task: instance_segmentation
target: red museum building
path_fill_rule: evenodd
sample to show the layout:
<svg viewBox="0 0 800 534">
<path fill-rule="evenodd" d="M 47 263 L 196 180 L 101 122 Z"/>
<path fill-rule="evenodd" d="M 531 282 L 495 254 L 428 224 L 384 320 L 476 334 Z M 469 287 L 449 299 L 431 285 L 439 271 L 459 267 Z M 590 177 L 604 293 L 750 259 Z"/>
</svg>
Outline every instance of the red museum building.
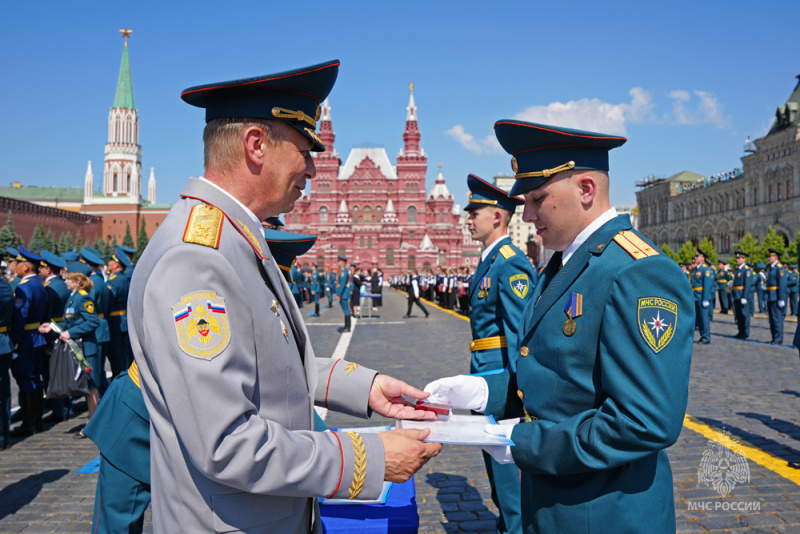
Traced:
<svg viewBox="0 0 800 534">
<path fill-rule="evenodd" d="M 446 186 L 440 163 L 438 177 L 430 195 L 426 190 L 427 157 L 420 145 L 420 135 L 412 84 L 403 139 L 404 147 L 393 166 L 384 148 L 353 148 L 344 164 L 335 148 L 330 105 L 327 100 L 323 103 L 319 133 L 328 151 L 315 154 L 317 177 L 310 181 L 310 191 L 298 200 L 293 211 L 285 215 L 286 231 L 317 235 L 318 239 L 314 247 L 298 260 L 299 264 L 316 262 L 321 266 L 335 266 L 337 256 L 343 254 L 363 268 L 380 267 L 386 276 L 403 273 L 410 269 L 440 266 L 459 267 L 465 264 L 462 249 L 464 235 L 459 225 L 460 210 Z"/>
</svg>

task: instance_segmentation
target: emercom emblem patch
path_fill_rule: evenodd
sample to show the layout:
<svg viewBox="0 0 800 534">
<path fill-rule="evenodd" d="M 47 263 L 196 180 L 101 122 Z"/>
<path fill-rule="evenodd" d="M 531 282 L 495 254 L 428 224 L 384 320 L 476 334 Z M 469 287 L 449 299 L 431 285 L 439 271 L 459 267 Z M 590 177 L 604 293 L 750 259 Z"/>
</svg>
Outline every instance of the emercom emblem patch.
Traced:
<svg viewBox="0 0 800 534">
<path fill-rule="evenodd" d="M 674 336 L 678 315 L 677 303 L 667 299 L 656 297 L 645 297 L 638 300 L 638 323 L 640 334 L 649 347 L 657 354 L 668 345 Z"/>
<path fill-rule="evenodd" d="M 220 354 L 229 344 L 231 336 L 224 300 L 214 292 L 202 291 L 186 295 L 172 308 L 178 342 L 181 349 L 189 355 L 201 359 L 209 360 Z"/>
<path fill-rule="evenodd" d="M 513 291 L 519 298 L 525 298 L 528 292 L 530 286 L 529 279 L 527 274 L 522 273 L 511 276 L 509 279 L 510 284 Z"/>
</svg>

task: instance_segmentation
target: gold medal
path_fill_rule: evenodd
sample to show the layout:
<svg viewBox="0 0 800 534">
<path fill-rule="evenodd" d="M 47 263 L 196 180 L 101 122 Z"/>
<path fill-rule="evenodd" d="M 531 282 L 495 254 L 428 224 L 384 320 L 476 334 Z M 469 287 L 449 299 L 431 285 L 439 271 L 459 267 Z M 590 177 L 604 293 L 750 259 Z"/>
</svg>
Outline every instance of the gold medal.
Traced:
<svg viewBox="0 0 800 534">
<path fill-rule="evenodd" d="M 485 290 L 481 289 L 480 291 L 479 289 L 478 297 L 481 299 L 485 298 L 487 295 Z"/>
<path fill-rule="evenodd" d="M 570 317 L 565 322 L 563 326 L 563 332 L 566 336 L 570 337 L 575 334 L 577 329 L 577 325 L 575 321 Z"/>
</svg>

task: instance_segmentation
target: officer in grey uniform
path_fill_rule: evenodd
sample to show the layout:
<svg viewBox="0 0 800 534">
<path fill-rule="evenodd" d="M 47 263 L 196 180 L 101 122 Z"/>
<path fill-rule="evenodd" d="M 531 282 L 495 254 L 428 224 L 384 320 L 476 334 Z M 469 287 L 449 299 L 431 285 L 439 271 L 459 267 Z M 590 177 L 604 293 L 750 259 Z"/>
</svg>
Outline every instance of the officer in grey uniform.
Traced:
<svg viewBox="0 0 800 534">
<path fill-rule="evenodd" d="M 335 61 L 287 72 L 190 88 L 181 95 L 186 102 L 206 109 L 205 177 L 189 179 L 176 203 L 138 261 L 128 299 L 129 335 L 150 420 L 153 527 L 154 532 L 207 532 L 296 533 L 321 532 L 317 498 L 377 498 L 384 480 L 404 481 L 441 450 L 441 445 L 422 442 L 428 431 L 395 430 L 379 434 L 313 431 L 313 405 L 367 418 L 373 411 L 390 418 L 433 418 L 434 414 L 415 410 L 403 397 L 426 398 L 419 389 L 351 362 L 315 357 L 299 310 L 262 234 L 262 219 L 290 211 L 316 170 L 310 152 L 325 150 L 315 132 L 321 102 L 332 88 L 340 62 Z M 235 153 L 220 147 L 237 146 Z"/>
</svg>

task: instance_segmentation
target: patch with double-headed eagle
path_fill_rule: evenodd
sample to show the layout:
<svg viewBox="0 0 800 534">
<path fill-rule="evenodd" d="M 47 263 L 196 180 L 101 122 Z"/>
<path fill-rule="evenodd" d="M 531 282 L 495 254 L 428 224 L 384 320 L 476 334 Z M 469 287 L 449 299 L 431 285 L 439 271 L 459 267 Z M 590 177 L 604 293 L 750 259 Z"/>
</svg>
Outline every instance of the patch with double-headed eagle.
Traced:
<svg viewBox="0 0 800 534">
<path fill-rule="evenodd" d="M 200 291 L 183 296 L 179 302 L 172 307 L 177 337 L 180 348 L 189 355 L 201 359 L 209 360 L 220 354 L 229 345 L 231 334 L 224 299 L 212 291 Z"/>
</svg>

